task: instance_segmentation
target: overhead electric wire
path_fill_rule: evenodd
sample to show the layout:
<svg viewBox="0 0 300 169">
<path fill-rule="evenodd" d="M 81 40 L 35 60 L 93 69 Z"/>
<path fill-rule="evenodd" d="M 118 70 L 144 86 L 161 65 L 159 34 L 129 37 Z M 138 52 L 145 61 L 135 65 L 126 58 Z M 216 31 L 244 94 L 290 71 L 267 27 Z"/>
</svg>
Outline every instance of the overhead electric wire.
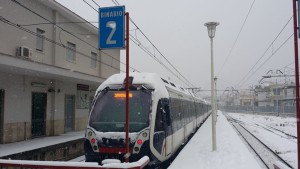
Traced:
<svg viewBox="0 0 300 169">
<path fill-rule="evenodd" d="M 97 9 L 96 9 L 91 5 L 84 0 L 83 0 L 86 4 L 92 8 L 93 10 L 98 11 Z"/>
<path fill-rule="evenodd" d="M 100 50 L 96 47 L 82 39 L 70 32 L 64 29 L 60 26 L 55 23 L 51 22 L 50 20 L 46 18 L 29 8 L 24 5 L 16 0 L 10 0 L 13 2 L 17 4 L 25 9 L 38 16 L 42 18 L 52 24 L 56 26 L 65 32 L 66 32 L 74 37 L 79 40 L 90 46 L 95 49 L 99 51 L 105 55 L 112 58 L 113 59 L 124 65 L 126 65 L 126 64 L 115 58 L 109 54 L 101 50 Z M 131 68 L 136 70 L 135 68 L 129 67 Z"/>
<path fill-rule="evenodd" d="M 97 21 L 83 21 L 73 22 L 75 21 L 71 22 L 71 21 L 69 22 L 55 22 L 55 24 L 79 24 L 94 23 L 100 23 Z M 54 24 L 52 23 L 46 22 L 42 22 L 40 23 L 26 24 L 20 24 L 20 26 L 32 26 L 41 25 Z"/>
<path fill-rule="evenodd" d="M 160 54 L 173 68 L 178 74 L 182 77 L 192 86 L 195 86 L 190 82 L 175 68 L 170 62 L 158 49 L 150 40 L 144 33 L 137 25 L 132 19 L 130 16 L 130 20 L 134 25 L 137 29 L 138 30 L 139 30 L 148 41 Z M 120 5 L 117 0 L 113 0 L 113 3 L 116 5 Z M 174 76 L 174 72 L 172 71 L 168 68 L 168 69 Z M 175 77 L 179 78 L 180 81 L 183 81 L 177 76 Z M 161 65 L 162 63 L 157 60 Z M 165 66 L 164 66 L 165 68 L 167 67 Z"/>
<path fill-rule="evenodd" d="M 187 86 L 192 85 L 190 86 L 195 86 L 185 78 L 171 63 L 158 49 L 150 40 L 140 29 L 134 21 L 130 18 L 130 20 L 135 26 L 143 35 L 151 44 L 160 54 L 172 67 L 181 77 L 183 77 L 186 82 L 184 82 Z M 138 40 L 134 38 L 138 44 L 134 43 L 141 48 L 141 46 L 139 40 Z M 174 75 L 174 72 L 168 68 L 167 67 L 166 65 L 163 66 Z M 116 5 L 121 5 L 117 2 L 119 1 L 116 1 L 116 0 L 112 2 Z M 87 6 L 92 6 L 89 3 L 84 0 L 83 1 L 87 4 L 89 5 Z M 158 61 L 162 66 L 163 64 L 163 63 L 156 59 L 154 60 Z M 149 55 L 149 52 L 147 49 L 148 52 L 146 52 L 144 47 L 144 49 L 141 49 L 144 51 Z M 101 6 L 99 5 L 93 1 L 99 8 Z M 178 76 L 176 76 L 179 80 L 183 82 Z M 133 37 L 129 38 L 132 40 Z M 97 13 L 99 12 L 95 10 Z M 189 84 L 189 85 L 187 84 L 188 82 Z"/>
<path fill-rule="evenodd" d="M 178 76 L 177 74 L 176 74 L 169 68 L 160 61 L 159 60 L 154 54 L 153 54 L 144 46 L 135 38 L 131 35 L 130 34 L 130 38 L 134 44 L 140 47 L 140 49 L 141 49 L 146 53 L 160 64 L 166 69 L 170 72 L 182 82 L 186 85 L 188 86 L 188 84 L 179 77 Z"/>
<path fill-rule="evenodd" d="M 183 76 L 175 66 L 165 57 L 162 53 L 151 41 L 144 33 L 130 17 L 130 20 L 135 26 L 142 34 L 148 41 L 156 50 L 157 51 L 158 51 L 161 56 L 167 61 L 169 65 L 171 65 L 172 68 L 182 77 L 192 86 L 195 86 L 190 82 L 188 82 L 190 81 L 186 79 L 185 76 Z"/>
<path fill-rule="evenodd" d="M 114 0 L 111 1 L 116 5 L 120 5 L 118 1 Z"/>
<path fill-rule="evenodd" d="M 224 80 L 223 79 L 218 77 L 217 80 L 220 80 L 232 86 L 234 86 L 234 84 Z"/>
<path fill-rule="evenodd" d="M 100 5 L 93 0 L 91 1 L 98 6 L 99 9 L 100 7 Z"/>
<path fill-rule="evenodd" d="M 79 54 L 85 57 L 90 58 L 92 57 L 90 56 L 85 54 L 79 51 L 72 48 L 70 48 L 61 43 L 55 41 L 51 39 L 36 33 L 37 32 L 34 32 L 17 24 L 12 22 L 5 18 L 1 16 L 0 17 L 0 21 L 13 27 L 17 28 L 30 34 L 44 39 L 49 42 L 61 47 L 64 48 L 74 51 L 74 52 Z M 111 65 L 104 63 L 97 59 L 96 60 L 96 61 L 112 68 L 116 70 L 124 72 L 125 71 L 123 71 L 118 68 L 116 68 Z"/>
<path fill-rule="evenodd" d="M 252 4 L 251 5 L 250 9 L 249 9 L 245 19 L 244 20 L 244 21 L 241 28 L 240 29 L 238 34 L 228 54 L 226 57 L 226 58 L 222 65 L 220 70 L 219 71 L 217 76 L 219 75 L 222 70 L 223 70 L 224 66 L 228 60 L 231 55 L 232 52 L 235 46 L 242 31 L 244 27 L 250 13 L 252 9 L 255 2 L 255 0 L 253 0 Z"/>
<path fill-rule="evenodd" d="M 188 84 L 179 77 L 169 68 L 160 61 L 159 60 L 154 54 L 153 54 L 134 37 L 131 35 L 130 34 L 130 38 L 134 44 L 141 48 L 142 50 L 155 60 L 160 64 L 166 69 L 170 72 L 182 82 L 186 85 L 188 86 Z"/>
<path fill-rule="evenodd" d="M 185 84 L 188 85 L 187 83 L 182 80 L 171 70 L 165 65 L 156 58 L 155 55 L 153 55 L 150 51 L 146 49 L 146 47 L 142 45 L 138 39 L 133 37 L 131 34 L 130 37 L 131 35 L 130 40 L 133 42 L 146 53 L 153 58 L 159 63 L 163 66 L 169 71 L 176 77 Z M 83 0 L 87 5 L 91 7 L 91 5 L 87 2 L 84 0 Z M 99 5 L 94 1 L 93 1 L 99 8 L 101 6 Z M 95 11 L 98 13 L 98 12 L 96 9 Z M 115 4 L 117 5 L 116 2 Z M 135 68 L 134 70 L 136 70 Z"/>
<path fill-rule="evenodd" d="M 285 69 L 283 68 L 288 68 L 289 66 L 295 63 L 294 61 L 285 66 L 279 69 L 280 70 Z M 293 69 L 294 69 L 294 68 L 293 67 Z"/>
<path fill-rule="evenodd" d="M 274 43 L 286 27 L 293 17 L 294 16 L 292 16 L 280 31 L 276 36 L 272 42 L 270 44 L 261 56 L 251 68 L 243 78 L 238 82 L 237 86 L 238 86 L 246 79 L 249 74 L 259 62 L 266 54 L 268 50 L 272 47 Z"/>
<path fill-rule="evenodd" d="M 183 79 L 184 77 L 184 80 L 192 86 L 194 86 L 190 81 L 186 79 L 186 77 L 182 75 L 176 67 L 165 57 L 162 53 L 152 42 L 145 34 L 137 25 L 130 16 L 130 20 L 134 25 L 142 34 L 147 40 L 159 53 L 167 62 Z M 120 5 L 120 4 L 117 0 L 113 0 L 114 4 L 116 5 Z"/>
<path fill-rule="evenodd" d="M 289 39 L 294 35 L 294 33 L 290 35 L 277 49 L 263 62 L 252 74 L 252 76 L 251 74 L 248 78 L 248 80 L 247 80 L 242 83 L 241 83 L 240 87 L 241 86 L 251 78 L 265 63 L 266 65 L 266 61 L 267 62 L 279 51 L 282 47 L 283 46 L 284 46 Z"/>
<path fill-rule="evenodd" d="M 27 7 L 21 3 L 16 0 L 10 0 L 13 2 L 17 4 L 25 9 L 26 9 L 32 13 L 42 18 L 50 23 L 51 23 L 69 34 L 73 36 L 79 40 L 80 40 L 90 46 L 97 49 L 96 47 L 89 43 L 83 40 L 77 36 L 73 34 L 61 27 L 55 23 L 54 23 L 48 19 L 39 14 L 31 9 Z"/>
</svg>

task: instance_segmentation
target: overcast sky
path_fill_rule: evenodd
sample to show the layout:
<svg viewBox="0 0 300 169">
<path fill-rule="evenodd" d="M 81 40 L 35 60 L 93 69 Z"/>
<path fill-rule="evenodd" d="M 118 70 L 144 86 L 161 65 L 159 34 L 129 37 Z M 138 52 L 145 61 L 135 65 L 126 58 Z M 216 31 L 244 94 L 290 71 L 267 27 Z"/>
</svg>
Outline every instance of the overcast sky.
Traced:
<svg viewBox="0 0 300 169">
<path fill-rule="evenodd" d="M 132 19 L 154 44 L 167 59 L 195 86 L 204 89 L 210 89 L 210 43 L 206 28 L 204 24 L 210 21 L 215 21 L 220 22 L 214 40 L 214 55 L 215 75 L 219 78 L 218 83 L 218 89 L 224 89 L 230 86 L 236 87 L 242 89 L 248 88 L 252 85 L 257 85 L 263 76 L 270 70 L 275 70 L 280 69 L 290 74 L 294 74 L 293 69 L 294 69 L 293 38 L 290 38 L 277 52 L 277 50 L 289 36 L 293 34 L 292 21 L 288 22 L 292 16 L 292 0 L 191 0 L 117 0 L 121 5 L 125 5 L 126 9 Z M 183 83 L 133 43 L 131 41 L 130 48 L 130 65 L 138 70 L 144 72 L 155 72 L 178 83 Z M 81 0 L 63 0 L 56 0 L 88 21 L 98 21 L 98 13 Z M 171 68 L 163 58 L 143 36 L 139 31 L 135 31 L 135 26 L 131 24 L 130 33 L 135 37 L 162 62 Z M 250 73 L 251 77 L 242 80 L 268 48 L 272 42 L 282 29 L 288 23 L 288 24 L 277 39 Z M 94 0 L 102 7 L 116 6 L 111 0 Z M 241 32 L 240 31 L 248 12 L 253 2 L 253 6 Z M 98 7 L 90 0 L 85 0 L 97 9 Z M 259 66 L 272 55 L 272 52 L 275 53 L 263 66 Z M 125 60 L 125 51 L 122 51 L 122 60 Z M 278 82 L 285 81 L 281 77 Z M 239 37 L 234 45 L 239 32 Z"/>
</svg>

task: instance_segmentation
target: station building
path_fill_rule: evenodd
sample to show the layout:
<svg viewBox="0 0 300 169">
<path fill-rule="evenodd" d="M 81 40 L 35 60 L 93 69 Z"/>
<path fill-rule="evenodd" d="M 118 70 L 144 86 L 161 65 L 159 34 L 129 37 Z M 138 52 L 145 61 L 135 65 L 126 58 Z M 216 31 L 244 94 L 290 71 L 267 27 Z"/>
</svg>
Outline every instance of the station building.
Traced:
<svg viewBox="0 0 300 169">
<path fill-rule="evenodd" d="M 113 74 L 120 72 L 120 49 L 102 51 L 98 50 L 98 29 L 54 0 L 43 0 L 39 1 L 33 0 L 20 1 L 1 0 L 0 7 L 0 102 L 0 144 L 4 144 L 9 143 L 46 136 L 53 136 L 68 132 L 84 130 L 86 126 L 89 110 L 89 106 L 97 88 L 106 78 Z"/>
</svg>

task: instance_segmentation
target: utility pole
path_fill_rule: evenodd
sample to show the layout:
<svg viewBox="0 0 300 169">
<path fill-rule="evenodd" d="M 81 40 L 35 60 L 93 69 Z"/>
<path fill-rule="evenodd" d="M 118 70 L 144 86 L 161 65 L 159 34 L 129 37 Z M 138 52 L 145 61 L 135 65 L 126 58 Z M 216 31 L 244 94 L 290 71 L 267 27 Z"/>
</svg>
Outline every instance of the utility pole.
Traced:
<svg viewBox="0 0 300 169">
<path fill-rule="evenodd" d="M 300 113 L 299 96 L 299 68 L 298 51 L 298 39 L 297 34 L 298 36 L 297 29 L 298 31 L 297 22 L 297 0 L 293 0 L 293 22 L 294 28 L 293 26 L 294 34 L 294 43 L 295 61 L 295 79 L 296 87 L 296 102 L 297 126 L 297 136 L 298 156 L 298 168 L 300 169 L 300 148 L 299 144 L 300 140 Z"/>
</svg>

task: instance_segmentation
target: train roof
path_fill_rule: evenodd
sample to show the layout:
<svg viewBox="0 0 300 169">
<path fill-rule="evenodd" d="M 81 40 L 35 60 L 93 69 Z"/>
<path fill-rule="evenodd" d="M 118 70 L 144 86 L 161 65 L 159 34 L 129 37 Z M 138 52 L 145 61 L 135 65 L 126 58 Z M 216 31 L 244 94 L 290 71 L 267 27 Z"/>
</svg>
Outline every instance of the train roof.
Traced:
<svg viewBox="0 0 300 169">
<path fill-rule="evenodd" d="M 128 74 L 130 75 L 128 76 L 133 77 L 132 85 L 133 84 L 137 84 L 144 85 L 153 89 L 154 89 L 162 94 L 161 95 L 165 97 L 169 97 L 169 93 L 168 90 L 172 90 L 183 94 L 191 96 L 202 102 L 206 103 L 207 105 L 207 101 L 194 95 L 194 94 L 190 92 L 186 89 L 177 84 L 165 79 L 166 78 L 161 78 L 158 74 L 152 73 L 140 73 L 132 72 Z M 123 84 L 125 79 L 126 75 L 125 73 L 121 73 L 119 74 L 115 74 L 111 76 L 99 86 L 96 92 L 97 93 L 102 90 L 108 86 L 118 85 Z"/>
</svg>

